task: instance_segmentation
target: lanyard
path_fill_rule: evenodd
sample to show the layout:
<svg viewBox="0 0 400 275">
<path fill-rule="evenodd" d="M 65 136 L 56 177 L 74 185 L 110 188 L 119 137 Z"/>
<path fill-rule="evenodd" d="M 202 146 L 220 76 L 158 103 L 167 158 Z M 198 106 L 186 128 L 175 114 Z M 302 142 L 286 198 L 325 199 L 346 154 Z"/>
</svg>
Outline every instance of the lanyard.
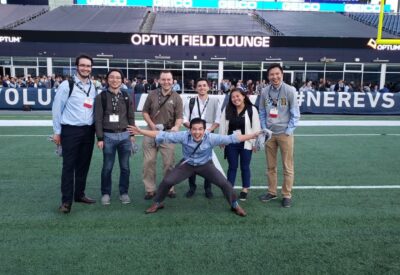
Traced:
<svg viewBox="0 0 400 275">
<path fill-rule="evenodd" d="M 203 114 L 206 108 L 209 101 L 209 98 L 207 98 L 207 99 L 204 106 L 202 111 L 200 113 L 200 106 L 199 99 L 197 96 L 197 106 L 198 110 L 199 118 L 202 118 L 202 114 Z"/>
<path fill-rule="evenodd" d="M 163 93 L 159 90 L 158 94 L 158 98 L 159 108 L 153 117 L 154 118 L 159 114 L 161 109 L 169 99 L 172 93 L 171 91 L 170 93 L 165 100 L 161 103 L 161 93 Z"/>
<path fill-rule="evenodd" d="M 80 83 L 76 83 L 75 81 L 75 84 L 81 91 L 85 93 L 88 98 L 91 90 L 92 84 L 92 83 L 89 79 L 89 85 L 90 83 L 88 91 L 86 92 L 83 87 L 82 87 Z"/>
<path fill-rule="evenodd" d="M 116 95 L 112 93 L 112 102 L 113 114 L 117 114 L 119 110 L 118 103 L 120 97 L 120 93 L 119 91 L 117 95 Z"/>
<path fill-rule="evenodd" d="M 270 94 L 270 92 L 273 86 L 271 85 L 268 91 L 268 93 L 269 101 L 273 103 L 271 104 L 275 107 L 277 107 L 277 105 L 279 101 L 280 94 L 282 86 L 282 85 L 280 86 L 278 90 L 278 94 L 276 99 L 273 99 Z"/>
</svg>

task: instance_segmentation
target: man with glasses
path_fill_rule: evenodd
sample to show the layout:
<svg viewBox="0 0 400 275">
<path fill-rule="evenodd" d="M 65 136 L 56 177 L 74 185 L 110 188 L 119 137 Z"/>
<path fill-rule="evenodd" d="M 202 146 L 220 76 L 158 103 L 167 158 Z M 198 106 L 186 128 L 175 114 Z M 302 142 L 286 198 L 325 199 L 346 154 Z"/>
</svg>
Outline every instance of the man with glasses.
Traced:
<svg viewBox="0 0 400 275">
<path fill-rule="evenodd" d="M 58 210 L 63 213 L 68 213 L 70 212 L 73 201 L 88 204 L 96 203 L 95 201 L 85 195 L 86 180 L 93 152 L 95 131 L 93 114 L 94 100 L 97 93 L 94 85 L 90 79 L 90 74 L 92 69 L 93 61 L 91 57 L 87 55 L 79 55 L 76 59 L 76 74 L 72 77 L 72 81 L 65 81 L 61 83 L 57 90 L 52 109 L 54 134 L 53 139 L 57 145 L 62 145 L 62 154 L 63 160 L 61 182 L 62 203 Z"/>
</svg>

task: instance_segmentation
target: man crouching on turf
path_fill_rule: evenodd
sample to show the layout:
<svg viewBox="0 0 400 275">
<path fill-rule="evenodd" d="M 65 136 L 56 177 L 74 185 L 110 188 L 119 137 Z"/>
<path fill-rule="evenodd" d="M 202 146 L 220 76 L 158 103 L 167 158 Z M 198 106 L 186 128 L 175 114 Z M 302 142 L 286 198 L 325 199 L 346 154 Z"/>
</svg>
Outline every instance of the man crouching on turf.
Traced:
<svg viewBox="0 0 400 275">
<path fill-rule="evenodd" d="M 231 210 L 240 216 L 246 216 L 246 213 L 238 204 L 236 195 L 231 185 L 223 175 L 214 165 L 212 161 L 212 148 L 219 145 L 227 145 L 233 143 L 239 143 L 247 140 L 254 139 L 260 134 L 259 132 L 245 135 L 240 134 L 222 135 L 206 132 L 206 121 L 199 118 L 195 118 L 190 121 L 190 129 L 186 131 L 176 132 L 154 131 L 141 129 L 135 126 L 128 126 L 128 130 L 133 134 L 142 134 L 149 137 L 155 138 L 157 144 L 164 143 L 178 143 L 182 144 L 182 152 L 184 157 L 171 172 L 166 175 L 159 186 L 152 206 L 145 211 L 146 214 L 155 213 L 158 209 L 162 209 L 164 206 L 163 202 L 171 187 L 181 182 L 195 174 L 199 175 L 221 188 L 224 195 L 231 207 Z"/>
</svg>

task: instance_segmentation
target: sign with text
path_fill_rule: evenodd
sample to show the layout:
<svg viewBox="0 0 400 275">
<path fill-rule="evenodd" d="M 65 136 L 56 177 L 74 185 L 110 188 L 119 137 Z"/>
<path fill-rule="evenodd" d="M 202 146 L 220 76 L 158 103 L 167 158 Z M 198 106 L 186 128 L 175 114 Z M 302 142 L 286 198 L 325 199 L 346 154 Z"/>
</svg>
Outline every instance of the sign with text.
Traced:
<svg viewBox="0 0 400 275">
<path fill-rule="evenodd" d="M 181 46 L 204 47 L 235 47 L 258 48 L 268 48 L 269 46 L 270 37 L 264 36 L 249 36 L 227 35 L 196 35 L 150 34 L 135 33 L 131 37 L 132 44 L 138 46 L 138 45 L 145 46 L 143 45 L 154 46 Z"/>
<path fill-rule="evenodd" d="M 363 114 L 386 115 L 400 115 L 400 93 L 366 93 L 356 92 L 352 93 L 336 92 L 302 92 L 298 94 L 298 102 L 300 106 L 301 113 L 326 114 Z M 0 91 L 0 109 L 11 110 L 22 110 L 24 106 L 29 106 L 34 110 L 51 110 L 53 101 L 56 91 L 55 89 L 20 88 L 2 88 Z M 142 111 L 147 94 L 135 94 L 135 111 Z M 182 100 L 187 100 L 196 94 L 181 94 Z M 250 96 L 251 101 L 258 106 L 259 99 L 258 96 Z M 220 101 L 226 100 L 225 95 L 209 95 L 212 97 L 218 97 Z M 128 92 L 133 93 L 130 89 Z"/>
</svg>

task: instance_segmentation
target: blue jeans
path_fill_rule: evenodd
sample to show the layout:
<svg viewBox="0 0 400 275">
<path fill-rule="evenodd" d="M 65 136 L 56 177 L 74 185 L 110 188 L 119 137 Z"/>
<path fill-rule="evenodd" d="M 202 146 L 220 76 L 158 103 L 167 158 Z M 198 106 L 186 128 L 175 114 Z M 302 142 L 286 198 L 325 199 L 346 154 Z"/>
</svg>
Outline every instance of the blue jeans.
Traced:
<svg viewBox="0 0 400 275">
<path fill-rule="evenodd" d="M 242 180 L 242 188 L 250 188 L 250 177 L 251 179 L 250 165 L 252 154 L 251 150 L 244 149 L 244 143 L 243 143 L 232 144 L 226 145 L 226 156 L 229 164 L 228 168 L 227 177 L 228 181 L 234 186 L 239 162 L 239 156 L 240 158 L 240 165 Z"/>
<path fill-rule="evenodd" d="M 112 179 L 112 172 L 114 164 L 116 151 L 118 151 L 118 156 L 120 168 L 119 187 L 119 191 L 121 195 L 128 193 L 129 183 L 130 170 L 129 166 L 129 162 L 131 151 L 131 144 L 130 137 L 128 131 L 123 133 L 104 133 L 103 163 L 103 166 L 101 174 L 101 191 L 102 195 L 106 194 L 111 195 Z"/>
</svg>

